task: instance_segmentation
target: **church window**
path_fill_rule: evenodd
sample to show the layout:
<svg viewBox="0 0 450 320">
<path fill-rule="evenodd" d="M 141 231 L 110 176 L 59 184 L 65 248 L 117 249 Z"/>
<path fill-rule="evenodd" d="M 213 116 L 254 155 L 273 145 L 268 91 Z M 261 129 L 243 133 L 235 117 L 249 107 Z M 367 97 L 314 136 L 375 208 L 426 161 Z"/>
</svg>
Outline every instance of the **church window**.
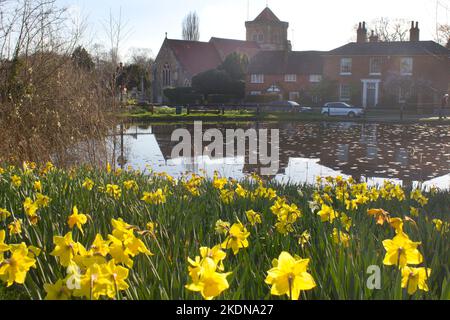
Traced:
<svg viewBox="0 0 450 320">
<path fill-rule="evenodd" d="M 171 84 L 171 72 L 169 64 L 166 63 L 163 68 L 163 86 L 170 86 Z"/>
</svg>

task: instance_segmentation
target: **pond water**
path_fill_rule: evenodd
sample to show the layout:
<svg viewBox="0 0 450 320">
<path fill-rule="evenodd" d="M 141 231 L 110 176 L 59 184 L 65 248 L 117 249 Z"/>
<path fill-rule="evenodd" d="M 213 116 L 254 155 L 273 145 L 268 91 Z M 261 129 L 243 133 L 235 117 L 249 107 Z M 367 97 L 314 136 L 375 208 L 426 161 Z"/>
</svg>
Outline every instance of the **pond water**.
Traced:
<svg viewBox="0 0 450 320">
<path fill-rule="evenodd" d="M 225 129 L 279 129 L 280 145 L 279 170 L 271 178 L 284 183 L 314 183 L 317 176 L 352 176 L 372 184 L 381 184 L 385 179 L 407 186 L 421 186 L 426 187 L 435 186 L 442 189 L 450 189 L 450 125 L 422 124 L 390 124 L 339 122 L 257 122 L 235 124 L 225 123 L 203 125 L 203 130 L 214 128 L 218 129 L 225 134 Z M 262 166 L 248 164 L 248 149 L 245 156 L 237 156 L 217 159 L 205 156 L 190 158 L 171 158 L 172 150 L 179 141 L 172 141 L 171 136 L 175 129 L 187 129 L 194 136 L 194 124 L 140 124 L 125 124 L 116 139 L 116 157 L 124 160 L 122 165 L 142 170 L 152 170 L 158 172 L 166 172 L 174 176 L 179 176 L 186 172 L 205 173 L 211 177 L 216 170 L 223 176 L 239 179 L 253 172 L 259 172 Z M 205 142 L 205 147 L 211 142 Z"/>
</svg>

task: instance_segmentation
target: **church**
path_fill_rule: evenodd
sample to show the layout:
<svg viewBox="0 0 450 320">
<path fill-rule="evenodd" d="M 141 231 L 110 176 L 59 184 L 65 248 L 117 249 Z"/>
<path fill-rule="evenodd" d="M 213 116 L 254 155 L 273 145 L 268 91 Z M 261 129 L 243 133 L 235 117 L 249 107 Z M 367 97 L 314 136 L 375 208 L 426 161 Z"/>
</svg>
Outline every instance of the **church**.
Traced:
<svg viewBox="0 0 450 320">
<path fill-rule="evenodd" d="M 209 42 L 192 41 L 165 39 L 155 61 L 153 72 L 153 99 L 155 103 L 168 102 L 163 93 L 164 89 L 171 87 L 188 87 L 196 74 L 218 67 L 230 53 L 236 52 L 247 55 L 249 62 L 246 80 L 246 95 L 276 94 L 281 98 L 303 102 L 306 92 L 325 80 L 332 84 L 333 92 L 326 97 L 310 97 L 313 103 L 319 105 L 327 100 L 347 102 L 364 107 L 397 107 L 403 103 L 431 108 L 438 104 L 442 95 L 450 91 L 450 40 L 446 47 L 434 41 L 421 41 L 419 22 L 411 22 L 410 40 L 390 42 L 380 41 L 377 35 L 369 31 L 365 22 L 360 22 L 356 36 L 356 41 L 330 51 L 293 51 L 288 36 L 289 23 L 280 20 L 267 6 L 254 20 L 245 22 L 246 34 L 246 41 L 212 37 Z"/>
<path fill-rule="evenodd" d="M 267 7 L 252 21 L 245 22 L 246 30 L 246 41 L 241 40 L 227 39 L 212 37 L 209 42 L 178 40 L 170 39 L 166 38 L 156 58 L 153 73 L 153 92 L 154 102 L 159 103 L 166 101 L 162 90 L 169 87 L 191 86 L 192 77 L 199 73 L 218 67 L 230 53 L 236 52 L 247 55 L 250 61 L 259 53 L 263 51 L 282 52 L 287 52 L 291 50 L 291 44 L 288 38 L 288 31 L 289 23 L 280 21 L 270 9 Z"/>
</svg>

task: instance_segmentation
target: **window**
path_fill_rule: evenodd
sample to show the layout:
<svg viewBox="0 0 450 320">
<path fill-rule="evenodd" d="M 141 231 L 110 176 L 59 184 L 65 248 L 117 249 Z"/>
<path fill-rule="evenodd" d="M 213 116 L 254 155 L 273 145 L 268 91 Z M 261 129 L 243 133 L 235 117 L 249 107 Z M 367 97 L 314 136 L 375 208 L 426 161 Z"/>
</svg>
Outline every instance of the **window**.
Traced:
<svg viewBox="0 0 450 320">
<path fill-rule="evenodd" d="M 411 93 L 409 88 L 400 87 L 399 89 L 398 100 L 399 103 L 405 103 L 409 97 Z"/>
<path fill-rule="evenodd" d="M 253 41 L 257 42 L 258 38 L 258 36 L 259 35 L 255 34 L 253 36 Z"/>
<path fill-rule="evenodd" d="M 191 87 L 191 81 L 189 79 L 185 79 L 184 86 L 187 87 Z"/>
<path fill-rule="evenodd" d="M 272 93 L 277 93 L 281 92 L 280 88 L 276 85 L 275 84 L 271 85 L 268 89 L 267 92 Z"/>
<path fill-rule="evenodd" d="M 317 83 L 322 81 L 322 75 L 315 74 L 311 74 L 309 78 L 309 81 L 312 83 Z"/>
<path fill-rule="evenodd" d="M 291 101 L 295 101 L 299 100 L 300 96 L 300 93 L 298 92 L 289 92 L 289 100 Z"/>
<path fill-rule="evenodd" d="M 286 74 L 285 77 L 285 82 L 296 82 L 297 80 L 297 75 L 295 74 Z"/>
<path fill-rule="evenodd" d="M 166 63 L 163 68 L 162 74 L 163 82 L 163 86 L 170 86 L 171 84 L 171 73 L 169 64 Z"/>
<path fill-rule="evenodd" d="M 251 83 L 264 83 L 264 75 L 262 74 L 252 74 L 251 77 Z"/>
<path fill-rule="evenodd" d="M 382 58 L 380 57 L 374 57 L 370 59 L 370 75 L 381 75 L 382 65 Z"/>
<path fill-rule="evenodd" d="M 340 100 L 343 101 L 350 101 L 351 97 L 351 92 L 350 85 L 345 84 L 341 84 L 340 87 Z"/>
<path fill-rule="evenodd" d="M 341 75 L 350 75 L 352 72 L 352 59 L 350 58 L 342 58 L 341 61 Z"/>
<path fill-rule="evenodd" d="M 257 95 L 261 95 L 261 91 L 252 91 L 251 90 L 250 95 L 254 96 Z"/>
<path fill-rule="evenodd" d="M 259 34 L 258 37 L 258 42 L 263 42 L 264 40 L 264 35 L 263 34 Z"/>
<path fill-rule="evenodd" d="M 409 57 L 405 57 L 407 58 L 401 58 L 400 67 L 400 71 L 401 75 L 412 75 L 413 73 L 413 58 Z"/>
</svg>

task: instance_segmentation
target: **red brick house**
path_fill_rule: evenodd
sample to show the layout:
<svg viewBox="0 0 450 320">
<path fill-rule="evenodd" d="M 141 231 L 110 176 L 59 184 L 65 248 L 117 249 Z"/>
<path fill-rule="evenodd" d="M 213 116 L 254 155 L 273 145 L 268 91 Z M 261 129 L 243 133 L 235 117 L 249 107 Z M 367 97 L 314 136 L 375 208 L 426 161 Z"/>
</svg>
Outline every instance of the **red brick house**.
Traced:
<svg viewBox="0 0 450 320">
<path fill-rule="evenodd" d="M 263 51 L 254 56 L 249 63 L 248 72 L 246 82 L 246 95 L 278 94 L 281 99 L 299 100 L 303 91 L 318 83 L 322 80 L 323 52 L 315 51 L 309 51 L 301 52 L 284 50 L 286 51 Z"/>
<path fill-rule="evenodd" d="M 442 94 L 450 89 L 450 50 L 433 41 L 420 41 L 420 31 L 417 23 L 413 23 L 410 32 L 410 41 L 394 42 L 379 42 L 377 36 L 373 34 L 368 38 L 365 23 L 360 23 L 357 33 L 357 42 L 348 44 L 324 54 L 323 74 L 326 78 L 337 82 L 336 95 L 340 101 L 347 101 L 367 107 L 399 105 L 406 102 L 412 104 L 432 107 L 437 105 Z"/>
</svg>

